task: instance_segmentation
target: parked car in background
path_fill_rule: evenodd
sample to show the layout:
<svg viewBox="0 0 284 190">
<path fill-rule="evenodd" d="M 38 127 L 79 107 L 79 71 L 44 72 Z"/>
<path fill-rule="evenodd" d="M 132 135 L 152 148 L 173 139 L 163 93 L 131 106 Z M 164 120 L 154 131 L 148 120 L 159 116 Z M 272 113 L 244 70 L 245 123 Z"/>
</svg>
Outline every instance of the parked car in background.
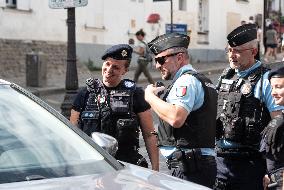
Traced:
<svg viewBox="0 0 284 190">
<path fill-rule="evenodd" d="M 13 190 L 20 189 L 39 190 L 43 189 L 45 190 L 92 189 L 117 190 L 122 189 L 126 190 L 141 189 L 176 189 L 180 190 L 185 189 L 196 190 L 208 188 L 186 181 L 154 171 L 129 164 L 117 161 L 90 138 L 79 129 L 71 125 L 68 120 L 40 99 L 17 85 L 0 79 L 0 190 L 6 189 Z"/>
</svg>

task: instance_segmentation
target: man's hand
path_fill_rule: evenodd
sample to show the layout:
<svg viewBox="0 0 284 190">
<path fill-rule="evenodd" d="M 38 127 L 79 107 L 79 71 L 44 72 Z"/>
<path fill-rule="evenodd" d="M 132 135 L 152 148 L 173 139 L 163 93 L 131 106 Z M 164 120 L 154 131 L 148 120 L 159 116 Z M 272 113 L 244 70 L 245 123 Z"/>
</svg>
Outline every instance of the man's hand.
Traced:
<svg viewBox="0 0 284 190">
<path fill-rule="evenodd" d="M 264 190 L 267 190 L 268 188 L 269 182 L 270 184 L 270 180 L 268 176 L 269 175 L 265 175 L 263 178 L 263 184 Z"/>
<path fill-rule="evenodd" d="M 164 86 L 156 87 L 152 84 L 151 84 L 147 86 L 145 90 L 145 98 L 146 102 L 148 98 L 149 99 L 150 96 L 153 95 L 157 96 L 159 92 L 163 91 L 164 89 L 165 91 L 165 87 Z"/>
</svg>

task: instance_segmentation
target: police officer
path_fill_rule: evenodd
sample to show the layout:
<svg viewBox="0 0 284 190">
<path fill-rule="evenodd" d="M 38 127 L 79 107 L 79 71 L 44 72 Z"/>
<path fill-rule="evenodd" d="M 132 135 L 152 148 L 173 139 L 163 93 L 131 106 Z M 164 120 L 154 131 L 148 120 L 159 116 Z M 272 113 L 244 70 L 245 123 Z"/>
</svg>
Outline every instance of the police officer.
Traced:
<svg viewBox="0 0 284 190">
<path fill-rule="evenodd" d="M 150 106 L 144 99 L 144 91 L 136 85 L 133 81 L 121 78 L 127 73 L 131 59 L 133 49 L 128 44 L 119 44 L 107 49 L 101 59 L 104 60 L 102 68 L 102 81 L 94 78 L 87 79 L 86 83 L 87 87 L 83 88 L 78 94 L 74 101 L 71 113 L 70 121 L 75 125 L 82 129 L 86 134 L 90 136 L 92 132 L 100 132 L 105 133 L 114 137 L 118 140 L 118 150 L 115 157 L 120 160 L 134 164 L 143 166 L 147 166 L 146 160 L 138 153 L 139 143 L 139 126 L 140 126 L 152 167 L 152 169 L 157 170 L 159 169 L 158 163 L 159 161 L 157 143 L 157 139 L 153 132 L 154 131 L 152 115 L 150 110 Z"/>
<path fill-rule="evenodd" d="M 283 186 L 283 182 L 284 160 L 284 114 L 282 109 L 282 114 L 279 115 L 272 119 L 268 125 L 262 133 L 262 137 L 263 137 L 261 145 L 266 155 L 266 160 L 268 175 L 265 176 L 264 183 L 268 179 L 267 184 L 266 182 L 265 187 L 269 187 L 269 189 L 273 189 L 282 190 Z M 284 66 L 271 72 L 268 77 L 270 81 L 272 89 L 272 95 L 275 100 L 275 103 L 279 105 L 284 105 Z"/>
<path fill-rule="evenodd" d="M 244 189 L 263 189 L 262 180 L 265 170 L 265 163 L 262 155 L 259 150 L 261 136 L 261 132 L 271 119 L 280 114 L 282 107 L 275 104 L 271 95 L 271 87 L 268 80 L 268 69 L 263 66 L 260 61 L 253 59 L 258 50 L 256 37 L 257 33 L 255 24 L 246 24 L 236 28 L 227 36 L 228 44 L 226 51 L 229 59 L 230 67 L 224 71 L 219 80 L 219 84 L 217 85 L 218 95 L 217 132 L 217 140 L 216 145 L 217 155 L 216 159 L 217 163 L 217 176 L 215 189 Z"/>
<path fill-rule="evenodd" d="M 201 184 L 209 187 L 213 187 L 216 175 L 216 165 L 214 156 L 215 122 L 217 111 L 216 103 L 217 99 L 217 93 L 210 80 L 203 75 L 198 73 L 189 63 L 189 55 L 187 50 L 190 40 L 189 36 L 175 33 L 158 36 L 147 45 L 155 55 L 156 68 L 161 72 L 161 75 L 164 80 L 172 80 L 172 84 L 169 86 L 161 99 L 157 96 L 164 87 L 159 87 L 149 84 L 145 90 L 145 99 L 160 118 L 160 122 L 158 134 L 160 149 L 163 152 L 172 152 L 166 156 L 169 169 L 173 169 L 172 174 L 174 176 Z"/>
</svg>

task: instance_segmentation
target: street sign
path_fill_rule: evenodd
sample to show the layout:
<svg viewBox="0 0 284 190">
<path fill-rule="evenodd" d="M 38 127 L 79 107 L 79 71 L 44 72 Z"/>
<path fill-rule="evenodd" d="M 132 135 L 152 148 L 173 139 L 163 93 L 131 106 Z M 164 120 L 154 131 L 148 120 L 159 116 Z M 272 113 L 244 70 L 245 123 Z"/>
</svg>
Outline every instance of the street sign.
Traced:
<svg viewBox="0 0 284 190">
<path fill-rule="evenodd" d="M 86 6 L 88 4 L 88 0 L 49 0 L 49 7 L 53 9 L 71 8 L 78 7 Z"/>
<path fill-rule="evenodd" d="M 187 35 L 187 24 L 173 24 L 173 30 L 172 32 L 179 33 Z M 166 34 L 171 33 L 171 28 L 171 24 L 166 24 Z"/>
</svg>

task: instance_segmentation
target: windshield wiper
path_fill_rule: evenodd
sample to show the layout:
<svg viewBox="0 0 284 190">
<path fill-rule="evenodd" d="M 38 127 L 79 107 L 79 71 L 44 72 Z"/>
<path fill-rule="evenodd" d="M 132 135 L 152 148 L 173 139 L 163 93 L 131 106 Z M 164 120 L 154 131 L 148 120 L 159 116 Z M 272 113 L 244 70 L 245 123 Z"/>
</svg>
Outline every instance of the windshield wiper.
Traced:
<svg viewBox="0 0 284 190">
<path fill-rule="evenodd" d="M 30 176 L 26 176 L 25 179 L 28 181 L 39 180 L 46 179 L 46 177 L 39 175 L 28 175 Z"/>
</svg>

